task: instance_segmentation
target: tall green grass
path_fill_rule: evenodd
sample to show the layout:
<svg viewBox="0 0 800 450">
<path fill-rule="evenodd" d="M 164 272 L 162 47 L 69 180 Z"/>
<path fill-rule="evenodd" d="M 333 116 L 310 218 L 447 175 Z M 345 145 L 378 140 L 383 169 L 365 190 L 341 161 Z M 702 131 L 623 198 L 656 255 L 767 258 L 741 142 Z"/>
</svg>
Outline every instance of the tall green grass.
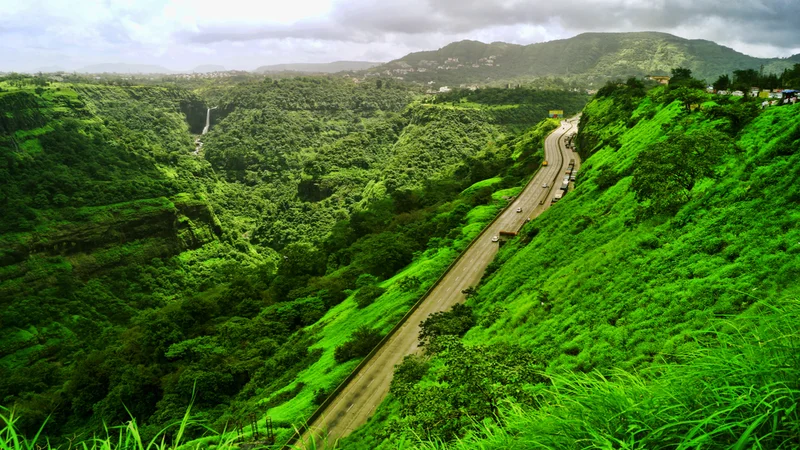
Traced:
<svg viewBox="0 0 800 450">
<path fill-rule="evenodd" d="M 417 442 L 416 449 L 667 449 L 721 448 L 730 449 L 800 449 L 800 302 L 793 301 L 780 307 L 759 304 L 740 317 L 724 321 L 697 334 L 694 339 L 706 343 L 701 349 L 680 358 L 684 363 L 655 365 L 640 373 L 615 371 L 605 376 L 597 372 L 586 374 L 571 372 L 549 376 L 552 384 L 543 391 L 535 408 L 525 409 L 513 404 L 507 405 L 498 424 L 492 421 L 478 424 L 461 440 L 454 442 Z"/>
<path fill-rule="evenodd" d="M 135 418 L 122 425 L 105 428 L 105 436 L 96 436 L 86 439 L 69 440 L 67 445 L 53 446 L 47 438 L 42 439 L 42 432 L 47 422 L 43 423 L 36 434 L 30 438 L 19 433 L 15 425 L 18 419 L 13 410 L 0 406 L 0 450 L 53 450 L 57 449 L 98 450 L 152 450 L 195 449 L 213 447 L 219 450 L 225 450 L 236 448 L 237 434 L 224 431 L 220 433 L 205 426 L 191 416 L 191 405 L 186 411 L 182 419 L 165 427 L 148 441 L 144 439 Z M 195 440 L 188 444 L 184 442 L 189 427 L 200 427 L 208 432 L 204 438 Z"/>
</svg>

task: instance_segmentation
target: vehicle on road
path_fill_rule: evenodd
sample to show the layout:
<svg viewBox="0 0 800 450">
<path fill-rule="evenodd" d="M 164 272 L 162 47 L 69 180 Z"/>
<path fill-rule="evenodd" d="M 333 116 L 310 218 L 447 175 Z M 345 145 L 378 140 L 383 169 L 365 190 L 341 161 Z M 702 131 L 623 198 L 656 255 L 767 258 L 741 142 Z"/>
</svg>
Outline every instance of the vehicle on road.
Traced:
<svg viewBox="0 0 800 450">
<path fill-rule="evenodd" d="M 500 236 L 509 237 L 513 237 L 517 235 L 517 232 L 511 231 L 502 231 L 503 230 L 499 231 L 499 233 Z"/>
<path fill-rule="evenodd" d="M 530 222 L 531 220 L 531 219 L 529 216 L 526 220 L 526 222 Z"/>
<path fill-rule="evenodd" d="M 495 236 L 492 237 L 491 241 L 494 242 L 498 242 L 499 238 L 496 234 Z"/>
<path fill-rule="evenodd" d="M 519 206 L 516 210 L 517 213 L 521 213 L 522 212 L 522 208 L 520 207 Z"/>
<path fill-rule="evenodd" d="M 542 188 L 548 188 L 548 184 L 547 183 L 543 183 Z"/>
<path fill-rule="evenodd" d="M 549 163 L 545 160 L 544 162 L 543 160 L 542 166 L 547 166 L 548 164 Z"/>
</svg>

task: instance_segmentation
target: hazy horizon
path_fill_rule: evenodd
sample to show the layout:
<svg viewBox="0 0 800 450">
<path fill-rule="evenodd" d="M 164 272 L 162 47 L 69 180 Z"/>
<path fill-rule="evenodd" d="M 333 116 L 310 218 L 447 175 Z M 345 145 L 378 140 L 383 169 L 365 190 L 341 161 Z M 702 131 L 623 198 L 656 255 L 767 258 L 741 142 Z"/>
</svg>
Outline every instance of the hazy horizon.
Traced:
<svg viewBox="0 0 800 450">
<path fill-rule="evenodd" d="M 70 3 L 54 0 L 36 0 L 22 4 L 14 0 L 0 0 L 0 36 L 5 44 L 0 50 L 0 71 L 32 72 L 53 67 L 72 72 L 96 64 L 138 64 L 161 66 L 171 71 L 189 71 L 200 65 L 222 65 L 227 70 L 251 70 L 264 65 L 350 61 L 386 62 L 416 51 L 435 50 L 451 42 L 469 39 L 485 42 L 503 41 L 522 45 L 572 37 L 584 32 L 662 31 L 689 39 L 706 39 L 756 57 L 787 57 L 800 52 L 800 35 L 795 22 L 792 6 L 788 0 L 747 0 L 731 5 L 719 0 L 701 0 L 676 2 L 623 0 L 564 1 L 557 5 L 545 1 L 401 0 L 297 0 L 289 4 L 269 0 L 255 5 L 243 0 L 228 0 L 221 9 L 217 1 L 149 0 L 132 2 L 124 0 L 80 0 Z"/>
</svg>

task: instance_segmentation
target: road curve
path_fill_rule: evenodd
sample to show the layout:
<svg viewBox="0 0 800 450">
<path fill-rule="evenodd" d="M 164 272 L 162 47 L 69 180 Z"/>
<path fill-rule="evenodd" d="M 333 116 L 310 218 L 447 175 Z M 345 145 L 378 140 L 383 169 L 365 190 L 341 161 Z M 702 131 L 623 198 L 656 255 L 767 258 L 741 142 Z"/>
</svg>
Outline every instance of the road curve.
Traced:
<svg viewBox="0 0 800 450">
<path fill-rule="evenodd" d="M 574 159 L 578 168 L 580 163 L 578 155 L 565 147 L 564 136 L 577 129 L 577 118 L 565 121 L 545 139 L 544 148 L 548 166 L 542 167 L 509 208 L 478 237 L 418 308 L 349 383 L 326 409 L 308 428 L 297 444 L 301 448 L 321 448 L 319 443 L 324 441 L 331 445 L 365 423 L 388 392 L 395 365 L 400 364 L 406 355 L 416 352 L 421 322 L 433 313 L 446 310 L 465 299 L 462 290 L 478 284 L 486 268 L 498 251 L 498 244 L 491 241 L 492 236 L 498 235 L 501 230 L 518 232 L 529 216 L 532 220 L 550 206 L 550 200 L 559 188 L 570 159 Z M 312 439 L 317 442 L 317 446 L 311 445 Z M 515 211 L 521 207 L 521 214 Z M 541 187 L 546 183 L 548 188 Z"/>
</svg>

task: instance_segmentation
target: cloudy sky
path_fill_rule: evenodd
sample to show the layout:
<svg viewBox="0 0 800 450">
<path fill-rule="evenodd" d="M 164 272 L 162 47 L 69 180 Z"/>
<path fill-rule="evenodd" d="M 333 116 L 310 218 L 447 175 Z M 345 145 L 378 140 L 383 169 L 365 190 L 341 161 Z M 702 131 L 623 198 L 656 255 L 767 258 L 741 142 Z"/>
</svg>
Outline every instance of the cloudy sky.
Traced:
<svg viewBox="0 0 800 450">
<path fill-rule="evenodd" d="M 585 31 L 664 31 L 688 38 L 709 39 L 754 56 L 774 57 L 800 53 L 800 0 L 279 0 L 0 0 L 0 71 L 30 71 L 55 67 L 71 70 L 98 63 L 124 63 L 155 64 L 176 70 L 188 70 L 200 64 L 218 64 L 230 69 L 253 69 L 261 65 L 292 62 L 327 62 L 337 60 L 388 61 L 413 51 L 435 49 L 457 40 L 503 41 L 524 44 L 570 37 Z"/>
</svg>

